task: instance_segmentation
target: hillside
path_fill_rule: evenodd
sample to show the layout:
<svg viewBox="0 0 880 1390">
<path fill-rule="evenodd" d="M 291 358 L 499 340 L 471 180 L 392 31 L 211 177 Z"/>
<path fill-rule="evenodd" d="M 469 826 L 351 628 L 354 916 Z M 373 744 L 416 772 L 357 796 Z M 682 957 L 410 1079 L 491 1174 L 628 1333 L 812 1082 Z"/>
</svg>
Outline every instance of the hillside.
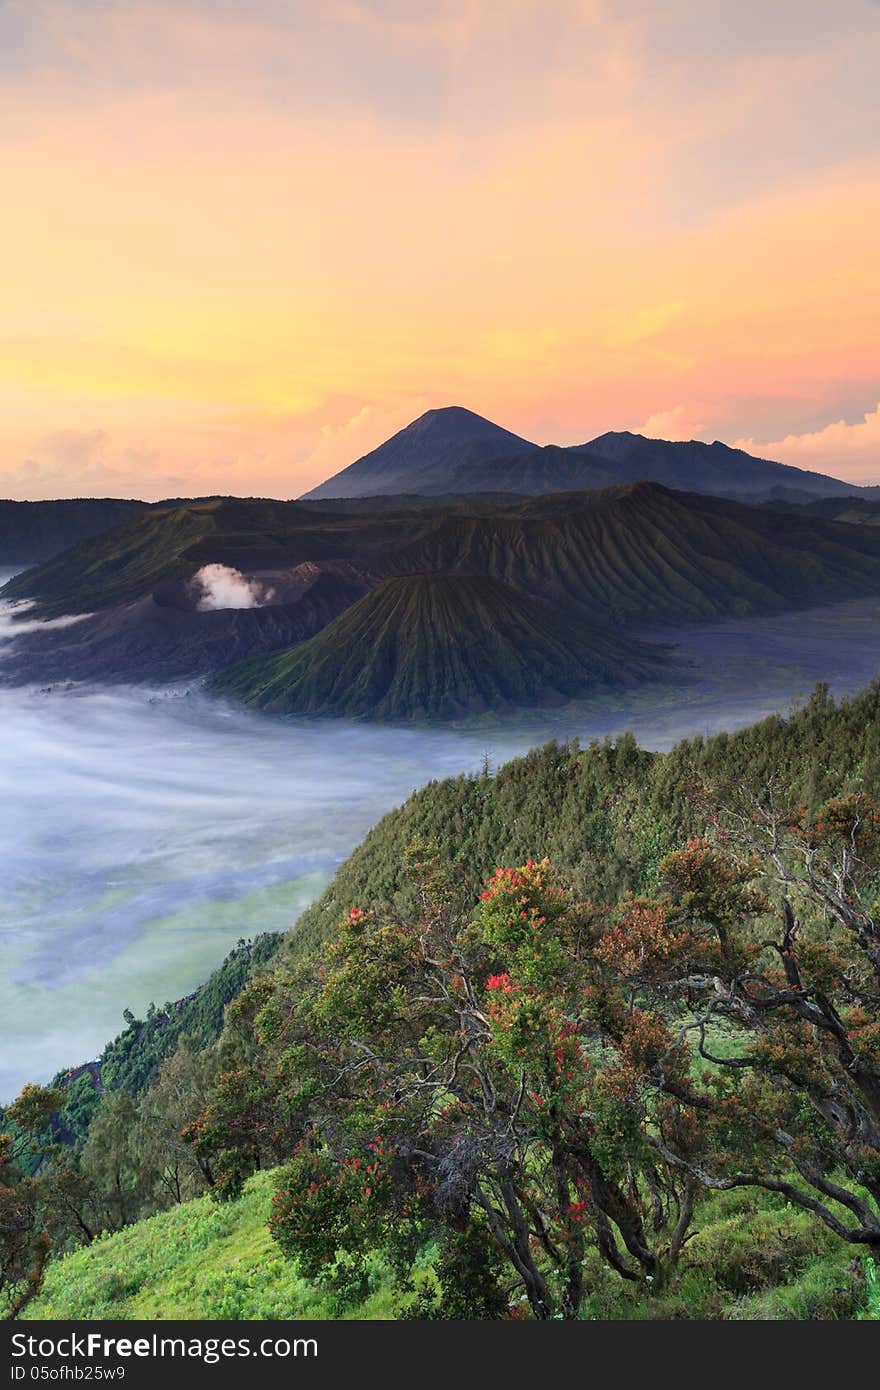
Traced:
<svg viewBox="0 0 880 1390">
<path fill-rule="evenodd" d="M 25 1310 L 25 1319 L 141 1319 L 145 1320 L 246 1319 L 321 1319 L 333 1316 L 325 1296 L 296 1275 L 271 1238 L 267 1226 L 273 1189 L 273 1173 L 265 1171 L 254 1176 L 238 1201 L 219 1205 L 206 1196 L 149 1217 L 114 1235 L 107 1236 L 51 1265 L 40 1298 Z M 391 1315 L 389 1300 L 381 1288 L 347 1316 L 357 1318 L 383 1318 Z"/>
<path fill-rule="evenodd" d="M 326 895 L 283 942 L 279 974 L 250 985 L 228 1015 L 221 1075 L 208 1099 L 208 1131 L 220 1164 L 229 1142 L 247 1156 L 243 1195 L 217 1203 L 206 1196 L 177 1205 L 157 1183 L 152 1150 L 128 1149 L 130 1196 L 144 1203 L 125 1229 L 76 1249 L 50 1265 L 43 1290 L 25 1314 L 32 1318 L 230 1318 L 399 1316 L 414 1287 L 408 1281 L 395 1290 L 379 1224 L 366 1227 L 367 1279 L 337 1283 L 319 1260 L 306 1277 L 266 1230 L 273 1188 L 284 1191 L 292 1176 L 269 1171 L 289 1158 L 297 1131 L 287 1132 L 288 1082 L 301 1086 L 300 1063 L 291 1075 L 285 1021 L 314 981 L 311 963 L 335 958 L 315 950 L 355 905 L 374 909 L 379 922 L 343 935 L 347 952 L 383 950 L 365 959 L 379 975 L 339 974 L 347 1048 L 354 1007 L 371 1019 L 390 977 L 393 1008 L 376 1014 L 397 1028 L 414 961 L 404 927 L 424 891 L 401 866 L 422 844 L 445 872 L 440 884 L 452 903 L 473 904 L 493 865 L 520 863 L 531 852 L 550 855 L 590 921 L 622 894 L 662 892 L 662 856 L 692 833 L 704 833 L 707 815 L 737 790 L 774 778 L 782 793 L 813 811 L 824 798 L 854 790 L 873 796 L 880 779 L 880 682 L 836 706 L 822 689 L 796 714 L 769 719 L 731 736 L 689 740 L 666 754 L 645 753 L 628 737 L 583 749 L 550 744 L 491 772 L 429 784 L 380 823 L 342 869 Z M 701 1193 L 692 1212 L 693 1228 L 670 1281 L 621 1281 L 592 1239 L 584 1245 L 582 1318 L 845 1318 L 874 1316 L 868 1282 L 876 1267 L 805 1207 L 772 1190 L 739 1189 Z M 169 1123 L 157 1089 L 142 1093 L 147 1072 L 138 1064 L 123 1081 L 131 1096 L 128 1125 L 115 1142 L 125 1147 L 137 1117 Z M 441 1247 L 423 1236 L 411 1255 L 420 1317 L 438 1291 Z M 82 1158 L 88 1173 L 112 1189 L 120 1170 L 99 1157 L 108 1138 L 106 1113 L 98 1113 L 102 1141 L 93 1146 L 94 1128 Z M 115 1064 L 129 1065 L 147 1031 L 134 1029 L 114 1047 Z M 712 1027 L 713 1066 L 738 1045 L 728 1026 Z M 182 1095 L 196 1079 L 194 1054 L 174 1074 Z M 216 1036 L 218 995 L 204 1017 L 203 1046 Z M 328 977 L 322 974 L 317 1021 L 327 1027 Z M 238 951 L 228 962 L 244 986 L 249 964 Z M 431 1009 L 450 997 L 432 991 L 414 1002 Z M 521 885 L 514 885 L 515 931 L 520 922 Z M 589 934 L 570 938 L 577 950 L 591 951 Z M 164 1056 L 167 1020 L 153 1039 Z M 501 990 L 504 974 L 487 979 L 486 991 Z M 691 1084 L 704 1084 L 695 1056 Z M 699 987 L 699 978 L 686 971 L 687 989 Z M 291 965 L 306 961 L 305 974 L 291 975 Z M 71 1246 L 83 1237 L 71 1229 Z"/>
<path fill-rule="evenodd" d="M 838 521 L 799 507 L 752 507 L 722 499 L 674 491 L 654 483 L 636 483 L 593 491 L 468 506 L 464 500 L 419 510 L 325 512 L 294 503 L 226 501 L 159 509 L 78 545 L 52 561 L 15 578 L 1 592 L 4 599 L 32 603 L 28 616 L 46 618 L 111 610 L 156 593 L 161 601 L 185 608 L 184 587 L 204 564 L 223 564 L 275 587 L 299 567 L 345 562 L 379 577 L 419 572 L 487 575 L 542 597 L 567 597 L 613 617 L 645 622 L 723 617 L 872 592 L 879 575 L 880 538 L 868 527 Z"/>
<path fill-rule="evenodd" d="M 363 595 L 370 586 L 370 579 L 354 567 L 328 562 L 324 565 L 306 562 L 285 575 L 289 598 L 263 606 L 200 611 L 188 597 L 184 583 L 86 618 L 66 627 L 29 630 L 15 639 L 14 659 L 3 664 L 3 677 L 9 684 L 50 683 L 63 674 L 64 679 L 116 681 L 176 681 L 218 671 L 255 653 L 273 652 L 311 637 Z M 295 580 L 302 579 L 302 592 L 296 593 Z"/>
<path fill-rule="evenodd" d="M 13 579 L 2 591 L 3 599 L 32 601 L 37 609 L 33 615 L 48 619 L 62 614 L 91 613 L 142 598 L 162 584 L 191 578 L 201 566 L 214 562 L 250 572 L 271 572 L 304 562 L 336 557 L 337 553 L 350 549 L 344 517 L 322 528 L 320 516 L 293 503 L 225 499 L 155 508 L 93 539 L 74 546 L 50 562 Z M 361 521 L 358 530 L 368 535 L 369 521 Z"/>
<path fill-rule="evenodd" d="M 656 483 L 634 483 L 592 491 L 499 501 L 446 499 L 431 507 L 324 511 L 310 504 L 225 499 L 151 510 L 15 578 L 0 593 L 0 598 L 25 603 L 23 629 L 5 644 L 0 677 L 5 684 L 69 679 L 148 680 L 195 677 L 262 653 L 276 653 L 313 637 L 383 579 L 419 574 L 493 578 L 521 595 L 580 612 L 577 621 L 597 630 L 621 623 L 645 627 L 771 613 L 880 592 L 880 528 L 818 514 L 810 507 L 776 505 L 759 507 L 666 488 Z M 555 683 L 541 676 L 497 691 L 500 703 L 540 703 L 542 685 L 559 695 L 583 685 L 554 658 L 562 673 Z M 222 593 L 206 604 L 200 576 L 207 566 L 220 566 L 242 599 Z M 465 679 L 454 707 L 483 707 L 491 686 L 475 674 Z M 31 621 L 77 615 L 83 620 L 60 628 L 35 629 Z M 493 668 L 514 671 L 508 656 L 497 653 Z M 464 623 L 461 640 L 481 626 Z M 590 663 L 602 652 L 593 638 Z M 617 655 L 607 651 L 611 665 L 622 669 Z M 511 614 L 508 647 L 515 645 Z M 423 704 L 406 696 L 407 709 Z"/>
<path fill-rule="evenodd" d="M 452 494 L 485 493 L 534 495 L 595 489 L 635 481 L 654 481 L 673 488 L 752 501 L 762 501 L 786 493 L 801 500 L 835 494 L 870 495 L 872 491 L 814 472 L 755 457 L 719 442 L 654 440 L 628 431 L 609 432 L 580 445 L 539 447 L 464 409 L 452 407 L 428 412 L 380 446 L 304 495 L 308 499 L 352 498 L 396 494 Z"/>
<path fill-rule="evenodd" d="M 0 500 L 0 568 L 21 568 L 42 563 L 80 541 L 89 539 L 148 509 L 149 504 L 137 500 L 80 498 L 36 502 Z"/>
<path fill-rule="evenodd" d="M 308 499 L 365 497 L 378 494 L 489 491 L 478 482 L 483 461 L 500 455 L 512 456 L 535 447 L 526 440 L 461 407 L 448 407 L 427 412 L 384 443 L 304 495 Z M 460 470 L 465 475 L 464 484 L 449 485 L 450 478 Z"/>
<path fill-rule="evenodd" d="M 70 1254 L 50 1266 L 42 1293 L 24 1312 L 21 1321 L 46 1320 L 377 1320 L 395 1317 L 393 1297 L 377 1260 L 373 1290 L 364 1301 L 339 1309 L 327 1295 L 299 1276 L 277 1247 L 266 1227 L 277 1175 L 266 1170 L 252 1176 L 239 1200 L 218 1205 L 206 1196 L 158 1214 Z M 803 1215 L 789 1214 L 768 1200 L 755 1213 L 745 1199 L 716 1199 L 704 1226 L 689 1248 L 681 1288 L 660 1304 L 643 1293 L 615 1287 L 598 1258 L 590 1260 L 590 1300 L 585 1313 L 592 1318 L 729 1318 L 748 1320 L 846 1318 L 861 1314 L 865 1304 L 864 1284 L 845 1247 L 818 1236 Z M 422 1278 L 428 1283 L 431 1271 L 426 1263 Z"/>
<path fill-rule="evenodd" d="M 516 588 L 585 605 L 597 621 L 658 622 L 696 621 L 773 611 L 877 591 L 880 581 L 880 544 L 866 528 L 849 526 L 802 514 L 798 508 L 783 512 L 673 491 L 652 483 L 638 483 L 591 493 L 543 497 L 491 516 L 441 516 L 380 563 L 393 570 L 488 574 Z"/>
<path fill-rule="evenodd" d="M 411 843 L 431 843 L 467 893 L 475 893 L 496 865 L 522 863 L 529 855 L 548 856 L 581 896 L 602 904 L 626 892 L 649 893 L 656 884 L 658 860 L 684 838 L 705 831 L 705 809 L 693 789 L 709 781 L 725 793 L 753 780 L 759 785 L 774 777 L 791 788 L 793 797 L 809 806 L 841 790 L 880 788 L 880 681 L 837 706 L 820 690 L 805 707 L 786 718 L 776 716 L 732 734 L 684 741 L 664 755 L 640 749 L 630 736 L 581 749 L 577 743 L 549 743 L 505 764 L 492 776 L 466 776 L 431 782 L 378 822 L 336 874 L 322 896 L 304 912 L 281 946 L 282 955 L 297 959 L 335 931 L 343 915 L 353 904 L 389 902 L 407 886 L 402 866 Z"/>
<path fill-rule="evenodd" d="M 386 580 L 311 640 L 282 654 L 249 662 L 217 678 L 212 686 L 259 708 L 274 712 L 391 719 L 454 718 L 491 710 L 563 703 L 596 687 L 635 682 L 656 673 L 661 663 L 645 646 L 621 641 L 584 623 L 582 615 L 561 616 L 556 610 L 489 577 L 421 574 Z"/>
</svg>

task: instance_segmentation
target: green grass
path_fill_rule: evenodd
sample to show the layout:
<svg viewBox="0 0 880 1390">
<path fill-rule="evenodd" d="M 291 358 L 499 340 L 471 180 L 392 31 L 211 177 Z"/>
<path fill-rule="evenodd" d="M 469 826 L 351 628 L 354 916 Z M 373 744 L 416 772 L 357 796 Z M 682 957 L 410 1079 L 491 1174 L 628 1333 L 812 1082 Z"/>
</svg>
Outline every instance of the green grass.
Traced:
<svg viewBox="0 0 880 1390">
<path fill-rule="evenodd" d="M 686 1244 L 677 1276 L 668 1290 L 647 1297 L 643 1286 L 625 1285 L 593 1255 L 586 1281 L 590 1289 L 583 1316 L 600 1319 L 795 1320 L 846 1320 L 867 1316 L 868 1298 L 864 1266 L 852 1250 L 806 1213 L 798 1212 L 776 1196 L 739 1192 L 711 1196 L 701 1204 L 697 1233 Z"/>
<path fill-rule="evenodd" d="M 330 1298 L 300 1278 L 272 1241 L 266 1225 L 276 1175 L 262 1172 L 250 1180 L 238 1201 L 219 1205 L 205 1197 L 148 1219 L 51 1264 L 41 1296 L 23 1315 L 30 1319 L 114 1320 L 149 1319 L 392 1319 L 394 1299 L 377 1258 L 373 1290 L 365 1302 L 340 1313 Z M 667 1290 L 649 1293 L 643 1285 L 627 1285 L 593 1253 L 588 1257 L 586 1320 L 813 1320 L 874 1318 L 880 1310 L 870 1265 L 808 1216 L 773 1196 L 727 1192 L 702 1203 L 699 1232 L 686 1245 L 678 1275 Z"/>
<path fill-rule="evenodd" d="M 266 1228 L 275 1175 L 264 1171 L 250 1180 L 241 1198 L 229 1204 L 216 1204 L 207 1196 L 144 1220 L 114 1235 L 104 1237 L 50 1265 L 42 1294 L 22 1315 L 30 1319 L 112 1320 L 155 1319 L 323 1319 L 335 1316 L 326 1297 L 297 1276 L 291 1263 L 279 1251 Z M 391 1316 L 391 1300 L 377 1268 L 377 1287 L 364 1304 L 344 1315 L 356 1319 L 383 1319 Z"/>
</svg>

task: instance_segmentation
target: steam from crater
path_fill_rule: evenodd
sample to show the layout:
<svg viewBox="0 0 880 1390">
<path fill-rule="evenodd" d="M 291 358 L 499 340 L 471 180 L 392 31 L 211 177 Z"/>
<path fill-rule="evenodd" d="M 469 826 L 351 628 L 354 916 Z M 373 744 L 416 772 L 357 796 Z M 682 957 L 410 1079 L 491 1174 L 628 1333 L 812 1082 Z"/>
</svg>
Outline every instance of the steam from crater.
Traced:
<svg viewBox="0 0 880 1390">
<path fill-rule="evenodd" d="M 275 590 L 254 579 L 248 579 L 237 569 L 218 563 L 212 563 L 202 567 L 194 576 L 193 584 L 202 591 L 197 606 L 200 611 L 208 611 L 226 609 L 254 609 L 271 602 L 275 596 Z"/>
</svg>

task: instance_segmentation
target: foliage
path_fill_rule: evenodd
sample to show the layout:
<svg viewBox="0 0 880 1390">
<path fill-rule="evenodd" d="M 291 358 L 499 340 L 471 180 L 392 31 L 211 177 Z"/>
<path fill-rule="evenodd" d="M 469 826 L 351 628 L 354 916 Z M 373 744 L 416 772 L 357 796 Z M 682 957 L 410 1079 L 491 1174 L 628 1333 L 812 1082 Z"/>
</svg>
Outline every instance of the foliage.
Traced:
<svg viewBox="0 0 880 1390">
<path fill-rule="evenodd" d="M 779 798 L 774 784 L 705 812 L 711 833 L 659 859 L 655 895 L 626 896 L 611 909 L 580 901 L 556 881 L 547 860 L 493 872 L 474 917 L 463 911 L 460 888 L 436 862 L 415 861 L 415 892 L 407 913 L 352 908 L 322 958 L 263 985 L 245 1010 L 250 1074 L 261 1077 L 260 1103 L 296 1151 L 273 1216 L 273 1231 L 305 1272 L 352 1299 L 363 1291 L 364 1251 L 379 1244 L 401 1283 L 409 1279 L 421 1244 L 480 1219 L 536 1317 L 579 1316 L 589 1247 L 623 1278 L 665 1289 L 698 1222 L 702 1193 L 752 1188 L 779 1194 L 847 1243 L 880 1250 L 880 861 L 880 811 L 862 791 L 838 794 L 811 808 Z M 255 1127 L 217 1159 L 246 1172 Z M 236 1129 L 215 1125 L 199 1137 L 209 1152 Z"/>
<path fill-rule="evenodd" d="M 29 1085 L 6 1111 L 15 1128 L 15 1133 L 0 1133 L 0 1317 L 14 1319 L 40 1290 L 51 1247 L 51 1241 L 40 1220 L 37 1182 L 20 1170 L 17 1161 L 33 1142 L 33 1135 L 40 1132 L 58 1108 L 61 1098 L 59 1091 Z"/>
<path fill-rule="evenodd" d="M 506 764 L 493 776 L 462 776 L 428 784 L 395 811 L 383 818 L 342 866 L 321 898 L 305 912 L 284 942 L 281 956 L 292 962 L 335 933 L 339 919 L 353 902 L 406 911 L 414 896 L 403 866 L 412 843 L 428 844 L 465 896 L 474 897 L 495 866 L 547 855 L 578 896 L 610 906 L 626 893 L 653 892 L 662 855 L 710 829 L 717 805 L 731 800 L 741 787 L 775 784 L 812 810 L 828 797 L 880 785 L 880 683 L 835 706 L 824 686 L 787 718 L 774 716 L 738 732 L 682 742 L 663 755 L 640 750 L 631 735 L 589 746 L 550 743 Z"/>
<path fill-rule="evenodd" d="M 138 1094 L 145 1090 L 156 1077 L 160 1064 L 174 1053 L 181 1038 L 187 1036 L 195 1047 L 209 1047 L 219 1036 L 222 1030 L 226 1005 L 240 993 L 252 972 L 265 968 L 272 959 L 281 941 L 279 933 L 263 933 L 252 942 L 240 941 L 203 985 L 192 994 L 159 1009 L 152 1007 L 146 1020 L 131 1019 L 122 1033 L 104 1049 L 100 1061 L 101 1085 Z"/>
<path fill-rule="evenodd" d="M 691 1222 L 696 1184 L 667 1163 L 645 1139 L 651 1119 L 671 1130 L 683 1152 L 695 1147 L 674 1114 L 658 1116 L 641 1079 L 657 1055 L 683 1084 L 690 1058 L 675 1046 L 662 1019 L 607 989 L 597 946 L 602 916 L 562 891 L 546 863 L 529 862 L 516 870 L 498 870 L 484 891 L 477 920 L 462 919 L 440 872 L 419 864 L 421 915 L 401 922 L 353 908 L 323 963 L 283 985 L 253 1013 L 253 1041 L 262 1072 L 275 1076 L 275 1103 L 302 1137 L 273 1216 L 273 1231 L 304 1272 L 353 1298 L 362 1291 L 364 1249 L 378 1244 L 404 1279 L 427 1237 L 447 1237 L 453 1230 L 466 1234 L 479 1222 L 537 1317 L 578 1316 L 583 1294 L 583 1262 L 590 1242 L 623 1277 L 664 1284 L 679 1256 Z M 235 1164 L 244 1163 L 253 1128 L 244 1125 L 247 1141 L 235 1151 Z M 200 1141 L 217 1143 L 216 1123 Z"/>
<path fill-rule="evenodd" d="M 876 1260 L 871 1257 L 865 1257 L 864 1264 L 867 1297 L 865 1310 L 860 1316 L 867 1320 L 880 1320 L 880 1269 Z"/>
<path fill-rule="evenodd" d="M 632 990 L 674 997 L 682 1011 L 681 1037 L 693 1036 L 699 1058 L 709 1066 L 681 1098 L 692 1112 L 709 1116 L 710 1160 L 698 1164 L 660 1139 L 657 1144 L 666 1159 L 715 1190 L 754 1185 L 778 1192 L 815 1215 L 845 1241 L 880 1250 L 880 924 L 875 908 L 880 858 L 880 813 L 863 793 L 831 798 L 812 812 L 778 803 L 771 789 L 763 799 L 724 816 L 718 847 L 700 840 L 667 857 L 659 867 L 670 898 L 655 905 L 666 936 L 681 943 L 676 953 L 654 952 L 640 960 L 625 921 L 617 945 L 618 959 Z M 777 911 L 748 882 L 759 871 L 784 890 Z M 722 1054 L 713 1052 L 709 1031 L 721 1023 L 734 1045 Z M 653 1083 L 669 1090 L 663 1065 L 650 1070 Z M 743 847 L 754 857 L 742 860 Z"/>
<path fill-rule="evenodd" d="M 103 1068 L 67 1077 L 65 1117 L 24 1100 L 15 1113 L 45 1128 L 31 1137 L 9 1122 L 17 1152 L 5 1188 L 30 1202 L 27 1241 L 50 1240 L 57 1252 L 172 1204 L 183 1210 L 206 1187 L 234 1199 L 255 1170 L 285 1163 L 271 1225 L 277 1240 L 321 1288 L 327 1310 L 353 1306 L 381 1281 L 399 1316 L 490 1316 L 528 1306 L 536 1316 L 685 1316 L 685 1303 L 730 1317 L 732 1300 L 757 1299 L 742 1316 L 851 1316 L 866 1303 L 865 1264 L 841 1265 L 839 1250 L 878 1247 L 878 814 L 871 796 L 880 772 L 880 685 L 836 706 L 821 688 L 804 709 L 730 736 L 688 742 L 661 756 L 643 752 L 630 737 L 586 749 L 548 745 L 490 775 L 433 784 L 378 826 L 283 949 L 275 976 L 253 971 L 247 952 L 228 961 L 192 1046 L 156 1011 L 109 1048 Z M 705 1245 L 721 1203 L 744 1202 L 726 1255 Z M 527 858 L 533 848 L 557 858 L 556 868 Z M 227 999 L 223 1039 L 213 1043 Z M 758 1214 L 781 1211 L 777 1227 Z"/>
<path fill-rule="evenodd" d="M 22 1313 L 23 1319 L 211 1319 L 326 1318 L 340 1315 L 332 1297 L 300 1277 L 269 1234 L 267 1223 L 278 1174 L 267 1170 L 249 1180 L 239 1200 L 218 1205 L 203 1197 L 136 1223 L 119 1233 L 104 1237 L 48 1265 L 42 1292 Z M 604 1267 L 596 1252 L 587 1252 L 585 1318 L 770 1319 L 856 1317 L 866 1305 L 865 1283 L 845 1247 L 806 1214 L 792 1211 L 779 1197 L 740 1191 L 709 1196 L 703 1210 L 699 1235 L 685 1246 L 677 1283 L 659 1296 L 643 1284 L 626 1283 Z M 372 1256 L 371 1292 L 365 1302 L 347 1306 L 343 1316 L 358 1318 L 435 1317 L 440 1255 L 430 1247 L 415 1274 L 419 1295 L 393 1299 L 388 1273 L 377 1256 Z M 504 1316 L 503 1307 L 480 1316 Z M 525 1305 L 513 1304 L 513 1315 Z"/>
<path fill-rule="evenodd" d="M 325 1318 L 333 1314 L 326 1296 L 295 1274 L 266 1229 L 275 1175 L 265 1172 L 251 1178 L 239 1200 L 218 1205 L 205 1196 L 141 1220 L 118 1233 L 106 1235 L 50 1264 L 41 1295 L 22 1316 L 41 1319 L 282 1319 Z M 391 1297 L 381 1270 L 377 1265 L 373 1293 L 351 1313 L 356 1317 L 391 1317 Z"/>
</svg>

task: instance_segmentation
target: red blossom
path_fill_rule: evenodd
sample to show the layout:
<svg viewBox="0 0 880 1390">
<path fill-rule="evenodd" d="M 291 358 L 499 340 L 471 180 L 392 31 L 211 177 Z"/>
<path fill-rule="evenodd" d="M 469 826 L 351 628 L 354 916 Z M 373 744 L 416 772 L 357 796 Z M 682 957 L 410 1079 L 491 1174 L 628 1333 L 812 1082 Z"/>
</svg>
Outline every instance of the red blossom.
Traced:
<svg viewBox="0 0 880 1390">
<path fill-rule="evenodd" d="M 498 975 L 490 975 L 487 980 L 485 986 L 487 991 L 493 991 L 510 992 L 513 988 L 513 983 L 506 972 Z"/>
</svg>

